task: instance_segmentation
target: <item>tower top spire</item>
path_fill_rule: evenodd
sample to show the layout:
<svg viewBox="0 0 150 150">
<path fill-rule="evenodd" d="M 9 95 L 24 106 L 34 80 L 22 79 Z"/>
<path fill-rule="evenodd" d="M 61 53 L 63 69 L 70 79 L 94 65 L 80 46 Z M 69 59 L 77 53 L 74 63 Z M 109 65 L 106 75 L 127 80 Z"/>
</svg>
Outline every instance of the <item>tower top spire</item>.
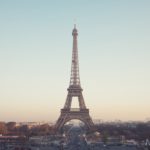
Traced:
<svg viewBox="0 0 150 150">
<path fill-rule="evenodd" d="M 76 28 L 76 24 L 74 24 L 74 27 L 72 33 L 73 36 L 77 36 L 78 34 L 78 32 Z"/>
</svg>

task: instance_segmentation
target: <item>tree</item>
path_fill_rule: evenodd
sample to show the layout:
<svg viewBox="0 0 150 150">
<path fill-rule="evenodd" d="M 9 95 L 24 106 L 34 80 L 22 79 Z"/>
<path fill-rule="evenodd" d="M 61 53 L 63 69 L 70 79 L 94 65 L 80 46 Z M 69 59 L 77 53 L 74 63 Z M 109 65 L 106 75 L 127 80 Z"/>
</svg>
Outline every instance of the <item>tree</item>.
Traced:
<svg viewBox="0 0 150 150">
<path fill-rule="evenodd" d="M 0 122 L 0 134 L 6 134 L 7 132 L 7 130 L 6 126 L 4 122 Z"/>
<path fill-rule="evenodd" d="M 16 126 L 16 122 L 9 122 L 5 125 L 7 126 L 7 130 L 9 131 L 13 131 L 14 130 Z"/>
</svg>

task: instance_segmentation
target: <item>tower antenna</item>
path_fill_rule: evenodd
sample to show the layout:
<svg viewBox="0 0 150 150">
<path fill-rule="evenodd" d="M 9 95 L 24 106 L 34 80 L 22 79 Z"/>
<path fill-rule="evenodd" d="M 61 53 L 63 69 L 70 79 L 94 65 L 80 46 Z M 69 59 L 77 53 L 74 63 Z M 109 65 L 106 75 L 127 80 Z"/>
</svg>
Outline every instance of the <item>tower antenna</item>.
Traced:
<svg viewBox="0 0 150 150">
<path fill-rule="evenodd" d="M 74 18 L 74 28 L 76 28 L 76 20 L 78 19 Z"/>
</svg>

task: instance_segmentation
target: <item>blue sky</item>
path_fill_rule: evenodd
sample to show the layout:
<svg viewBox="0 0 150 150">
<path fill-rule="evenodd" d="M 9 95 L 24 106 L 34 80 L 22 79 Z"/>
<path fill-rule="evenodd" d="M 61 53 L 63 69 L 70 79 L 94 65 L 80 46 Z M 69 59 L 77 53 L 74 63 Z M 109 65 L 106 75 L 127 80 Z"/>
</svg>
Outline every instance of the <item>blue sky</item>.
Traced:
<svg viewBox="0 0 150 150">
<path fill-rule="evenodd" d="M 149 111 L 150 102 L 150 46 L 149 42 L 150 38 L 150 0 L 113 0 L 106 1 L 98 0 L 90 1 L 92 0 L 66 0 L 60 1 L 42 0 L 44 1 L 36 0 L 0 0 L 0 120 L 8 121 L 12 120 L 19 121 L 55 121 L 59 115 L 60 108 L 64 105 L 67 94 L 67 89 L 69 85 L 72 45 L 72 33 L 73 26 L 76 22 L 79 34 L 78 41 L 80 68 L 80 73 L 82 88 L 84 89 L 83 93 L 87 107 L 90 108 L 90 113 L 93 119 L 113 120 L 117 119 L 126 120 L 144 120 L 150 117 L 150 109 Z"/>
</svg>

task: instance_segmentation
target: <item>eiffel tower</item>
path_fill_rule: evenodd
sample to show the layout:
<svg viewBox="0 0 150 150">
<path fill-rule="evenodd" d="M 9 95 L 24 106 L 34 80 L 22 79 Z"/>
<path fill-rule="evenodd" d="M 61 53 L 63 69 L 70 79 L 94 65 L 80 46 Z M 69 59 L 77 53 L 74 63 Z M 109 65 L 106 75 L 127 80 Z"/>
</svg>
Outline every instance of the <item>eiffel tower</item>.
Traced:
<svg viewBox="0 0 150 150">
<path fill-rule="evenodd" d="M 91 130 L 94 126 L 93 122 L 89 114 L 89 109 L 86 108 L 86 107 L 82 93 L 83 89 L 81 87 L 80 83 L 79 68 L 78 53 L 77 40 L 78 32 L 76 28 L 76 25 L 74 25 L 74 28 L 72 32 L 73 40 L 72 60 L 71 71 L 70 84 L 68 89 L 68 93 L 65 104 L 63 109 L 61 109 L 61 113 L 55 125 L 55 127 L 56 131 L 60 131 L 63 127 L 65 123 L 73 119 L 76 119 L 81 121 L 84 122 L 88 129 Z M 79 108 L 71 108 L 72 99 L 73 97 L 77 97 L 79 102 Z"/>
</svg>

